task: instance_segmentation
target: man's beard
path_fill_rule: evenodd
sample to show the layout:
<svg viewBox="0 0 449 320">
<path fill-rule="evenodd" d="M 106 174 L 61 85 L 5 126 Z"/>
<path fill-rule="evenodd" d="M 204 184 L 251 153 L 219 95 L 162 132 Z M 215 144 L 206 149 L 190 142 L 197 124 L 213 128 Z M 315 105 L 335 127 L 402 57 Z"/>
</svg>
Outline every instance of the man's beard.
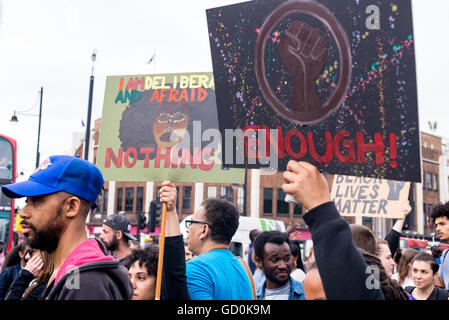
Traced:
<svg viewBox="0 0 449 320">
<path fill-rule="evenodd" d="M 114 234 L 112 239 L 110 243 L 104 243 L 107 249 L 112 252 L 116 251 L 118 248 L 119 243 L 117 237 L 116 239 L 116 235 Z"/>
<path fill-rule="evenodd" d="M 29 244 L 32 248 L 37 249 L 51 253 L 55 251 L 59 244 L 60 239 L 62 231 L 64 228 L 64 223 L 61 216 L 62 211 L 62 207 L 59 207 L 55 218 L 49 221 L 50 222 L 41 229 L 43 230 L 37 231 L 34 226 L 30 226 L 34 232 L 34 236 L 29 239 Z"/>
<path fill-rule="evenodd" d="M 276 283 L 277 285 L 282 286 L 286 284 L 287 284 L 290 279 L 290 277 L 287 277 L 284 281 L 277 278 L 272 274 L 267 272 L 267 273 L 264 272 L 265 275 L 267 279 L 269 279 L 272 283 Z M 290 275 L 291 272 L 291 269 L 287 271 Z"/>
</svg>

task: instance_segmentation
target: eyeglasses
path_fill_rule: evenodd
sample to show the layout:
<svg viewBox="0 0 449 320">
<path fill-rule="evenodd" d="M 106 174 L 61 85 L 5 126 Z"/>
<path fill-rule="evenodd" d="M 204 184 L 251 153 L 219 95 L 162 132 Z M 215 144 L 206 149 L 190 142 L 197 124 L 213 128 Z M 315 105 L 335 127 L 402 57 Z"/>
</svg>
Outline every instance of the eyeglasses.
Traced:
<svg viewBox="0 0 449 320">
<path fill-rule="evenodd" d="M 26 251 L 25 256 L 29 254 L 31 257 L 35 251 L 36 253 L 36 249 L 35 249 L 30 248 Z"/>
<path fill-rule="evenodd" d="M 185 223 L 186 228 L 189 229 L 190 229 L 191 225 L 195 223 L 204 224 L 208 225 L 210 227 L 208 223 L 200 221 L 190 220 L 186 220 Z"/>
</svg>

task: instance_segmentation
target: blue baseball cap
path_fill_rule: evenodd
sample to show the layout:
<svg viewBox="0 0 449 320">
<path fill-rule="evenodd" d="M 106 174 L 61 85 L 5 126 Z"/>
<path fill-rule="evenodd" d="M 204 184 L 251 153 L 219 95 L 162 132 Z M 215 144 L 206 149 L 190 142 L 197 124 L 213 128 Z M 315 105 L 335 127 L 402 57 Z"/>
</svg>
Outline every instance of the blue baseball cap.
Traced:
<svg viewBox="0 0 449 320">
<path fill-rule="evenodd" d="M 90 202 L 92 210 L 97 207 L 96 200 L 104 185 L 104 180 L 101 172 L 96 166 L 89 162 L 76 156 L 58 155 L 54 155 L 43 161 L 30 177 L 27 181 L 10 184 L 2 187 L 2 191 L 7 197 L 11 198 L 30 197 L 44 195 L 63 191 Z"/>
</svg>

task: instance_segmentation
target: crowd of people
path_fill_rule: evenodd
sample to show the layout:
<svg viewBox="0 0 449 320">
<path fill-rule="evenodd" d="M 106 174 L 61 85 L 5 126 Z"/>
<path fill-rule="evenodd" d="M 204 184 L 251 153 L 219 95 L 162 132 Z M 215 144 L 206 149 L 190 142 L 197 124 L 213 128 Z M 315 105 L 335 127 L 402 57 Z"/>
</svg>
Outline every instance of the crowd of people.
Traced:
<svg viewBox="0 0 449 320">
<path fill-rule="evenodd" d="M 1 191 L 9 198 L 26 197 L 27 203 L 20 213 L 25 240 L 2 257 L 3 243 L 0 254 L 3 260 L 0 276 L 0 299 L 9 300 L 237 300 L 449 300 L 449 259 L 446 252 L 433 247 L 424 252 L 412 249 L 401 251 L 399 241 L 405 217 L 411 210 L 410 206 L 404 208 L 404 219 L 398 219 L 385 239 L 378 239 L 370 229 L 361 225 L 349 225 L 340 215 L 331 197 L 328 183 L 318 169 L 309 163 L 290 161 L 284 174 L 283 191 L 296 199 L 307 211 L 303 217 L 312 235 L 313 246 L 303 258 L 296 226 L 290 226 L 285 232 L 253 230 L 249 235 L 251 242 L 244 260 L 230 252 L 229 246 L 239 224 L 240 213 L 232 203 L 222 199 L 205 199 L 190 220 L 185 221 L 188 236 L 186 242 L 182 234 L 176 209 L 177 189 L 171 181 L 164 181 L 160 190 L 160 201 L 166 205 L 166 224 L 160 295 L 157 294 L 158 286 L 159 244 L 152 243 L 142 248 L 131 233 L 131 224 L 125 215 L 112 214 L 103 223 L 101 236 L 97 239 L 89 239 L 86 232 L 86 219 L 103 187 L 103 176 L 96 166 L 78 157 L 66 156 L 52 156 L 25 181 L 4 186 Z M 441 240 L 449 241 L 449 202 L 434 207 L 431 216 L 435 223 L 438 236 Z"/>
</svg>

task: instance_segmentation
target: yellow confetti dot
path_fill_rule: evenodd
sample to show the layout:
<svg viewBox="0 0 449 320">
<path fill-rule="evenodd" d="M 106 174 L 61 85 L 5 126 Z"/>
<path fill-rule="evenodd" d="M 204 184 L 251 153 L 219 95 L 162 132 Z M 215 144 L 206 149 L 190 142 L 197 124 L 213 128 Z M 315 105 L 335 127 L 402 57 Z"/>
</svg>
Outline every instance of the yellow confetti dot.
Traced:
<svg viewBox="0 0 449 320">
<path fill-rule="evenodd" d="M 398 8 L 397 5 L 393 5 L 392 7 L 392 11 L 395 12 L 396 12 Z"/>
</svg>

